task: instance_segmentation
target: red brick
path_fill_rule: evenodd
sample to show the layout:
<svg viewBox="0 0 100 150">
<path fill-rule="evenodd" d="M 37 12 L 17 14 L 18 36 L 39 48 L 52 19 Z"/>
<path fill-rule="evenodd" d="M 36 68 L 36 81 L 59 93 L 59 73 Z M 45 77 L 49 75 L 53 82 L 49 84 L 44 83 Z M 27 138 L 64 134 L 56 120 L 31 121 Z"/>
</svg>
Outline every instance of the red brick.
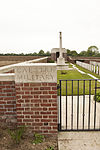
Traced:
<svg viewBox="0 0 100 150">
<path fill-rule="evenodd" d="M 52 113 L 50 111 L 46 112 L 48 111 L 44 112 L 41 112 L 41 114 L 47 114 L 47 115 Z"/>
<path fill-rule="evenodd" d="M 46 123 L 53 121 L 50 119 L 41 119 L 41 122 L 48 122 Z"/>
<path fill-rule="evenodd" d="M 13 105 L 6 105 L 3 107 L 8 108 L 10 108 L 8 107 L 13 108 Z"/>
<path fill-rule="evenodd" d="M 42 126 L 44 124 L 42 123 L 32 123 L 33 126 Z"/>
<path fill-rule="evenodd" d="M 33 118 L 42 118 L 42 116 L 40 115 L 34 115 Z"/>
<path fill-rule="evenodd" d="M 44 103 L 40 105 L 43 107 L 51 107 L 51 104 L 49 103 L 45 104 L 47 103 Z"/>
<path fill-rule="evenodd" d="M 49 94 L 57 94 L 57 91 L 49 91 Z"/>
<path fill-rule="evenodd" d="M 30 115 L 26 116 L 28 115 L 25 115 L 25 118 L 30 118 Z"/>
<path fill-rule="evenodd" d="M 23 86 L 23 83 L 17 83 L 14 85 L 19 86 L 21 86 L 19 87 Z"/>
<path fill-rule="evenodd" d="M 34 97 L 31 95 L 24 95 L 23 94 L 22 99 L 26 99 L 29 98 L 27 99 L 32 98 Z"/>
<path fill-rule="evenodd" d="M 49 87 L 40 87 L 40 90 L 51 90 L 51 88 Z"/>
<path fill-rule="evenodd" d="M 21 107 L 15 109 L 18 111 L 20 110 L 21 111 L 25 109 L 23 108 L 19 108 Z"/>
<path fill-rule="evenodd" d="M 16 103 L 24 103 L 24 100 L 20 99 L 16 101 L 18 102 Z"/>
<path fill-rule="evenodd" d="M 38 91 L 40 89 L 38 88 L 34 88 L 34 90 Z"/>
<path fill-rule="evenodd" d="M 41 94 L 41 91 L 32 91 L 31 94 Z"/>
<path fill-rule="evenodd" d="M 41 83 L 30 83 L 30 86 L 34 87 L 35 86 L 41 86 Z"/>
<path fill-rule="evenodd" d="M 19 107 L 21 107 L 21 104 L 16 104 L 17 109 Z"/>
<path fill-rule="evenodd" d="M 39 98 L 39 95 L 34 95 L 34 98 Z"/>
<path fill-rule="evenodd" d="M 48 94 L 48 91 L 43 91 L 43 94 Z"/>
<path fill-rule="evenodd" d="M 57 87 L 52 87 L 52 90 L 57 90 Z"/>
<path fill-rule="evenodd" d="M 17 118 L 24 118 L 24 116 L 20 115 L 22 116 L 17 116 Z"/>
<path fill-rule="evenodd" d="M 33 112 L 23 112 L 23 114 L 33 114 Z"/>
<path fill-rule="evenodd" d="M 48 86 L 57 86 L 57 83 L 48 83 Z"/>
<path fill-rule="evenodd" d="M 30 87 L 23 87 L 22 90 L 25 91 L 29 91 L 33 89 Z"/>
<path fill-rule="evenodd" d="M 29 86 L 29 83 L 24 83 L 24 86 Z"/>
<path fill-rule="evenodd" d="M 57 95 L 52 95 L 52 98 L 57 98 Z"/>
<path fill-rule="evenodd" d="M 22 119 L 17 119 L 17 122 L 22 122 Z"/>
<path fill-rule="evenodd" d="M 53 107 L 49 108 L 50 111 L 55 110 L 57 110 L 57 108 L 51 108 Z"/>
<path fill-rule="evenodd" d="M 40 95 L 40 98 L 51 98 L 51 95 Z"/>
<path fill-rule="evenodd" d="M 47 86 L 47 83 L 42 83 L 42 86 Z"/>
<path fill-rule="evenodd" d="M 57 116 L 49 116 L 49 118 L 57 118 Z"/>
<path fill-rule="evenodd" d="M 31 103 L 40 103 L 42 101 L 39 99 L 33 99 L 32 98 Z"/>
<path fill-rule="evenodd" d="M 39 122 L 40 120 L 39 119 L 35 119 L 35 122 Z"/>
</svg>

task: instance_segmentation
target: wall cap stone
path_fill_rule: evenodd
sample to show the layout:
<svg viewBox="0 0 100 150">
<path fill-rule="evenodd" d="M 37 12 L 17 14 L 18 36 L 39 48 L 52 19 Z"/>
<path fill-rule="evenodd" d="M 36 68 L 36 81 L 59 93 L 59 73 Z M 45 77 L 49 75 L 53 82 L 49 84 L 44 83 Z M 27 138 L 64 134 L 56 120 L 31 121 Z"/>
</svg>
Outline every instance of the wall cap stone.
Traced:
<svg viewBox="0 0 100 150">
<path fill-rule="evenodd" d="M 51 82 L 49 83 L 53 82 L 57 83 L 57 64 L 55 63 L 36 63 L 32 64 L 28 63 L 30 64 L 21 64 L 20 66 L 16 66 L 15 69 L 15 82 L 19 83 L 23 83 L 36 82 Z"/>
<path fill-rule="evenodd" d="M 6 73 L 4 74 L 0 74 L 0 81 L 14 81 L 15 79 L 15 74 L 13 73 Z"/>
</svg>

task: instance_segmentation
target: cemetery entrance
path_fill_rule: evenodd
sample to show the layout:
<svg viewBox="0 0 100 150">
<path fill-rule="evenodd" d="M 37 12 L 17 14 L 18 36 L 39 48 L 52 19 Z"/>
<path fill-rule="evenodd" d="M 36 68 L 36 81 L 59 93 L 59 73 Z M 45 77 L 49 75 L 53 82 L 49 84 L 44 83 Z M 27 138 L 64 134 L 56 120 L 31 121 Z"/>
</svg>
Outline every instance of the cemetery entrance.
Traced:
<svg viewBox="0 0 100 150">
<path fill-rule="evenodd" d="M 59 109 L 58 107 L 59 113 L 59 119 L 58 130 L 61 131 L 100 131 L 100 91 L 100 80 L 94 79 L 87 79 L 83 80 L 59 80 L 58 97 L 58 103 Z"/>
</svg>

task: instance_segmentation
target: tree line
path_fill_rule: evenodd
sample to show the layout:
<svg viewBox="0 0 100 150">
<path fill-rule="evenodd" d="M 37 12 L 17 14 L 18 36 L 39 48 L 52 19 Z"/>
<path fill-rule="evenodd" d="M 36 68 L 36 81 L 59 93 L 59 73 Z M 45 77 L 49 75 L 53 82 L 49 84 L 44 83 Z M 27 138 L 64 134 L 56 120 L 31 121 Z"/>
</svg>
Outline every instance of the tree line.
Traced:
<svg viewBox="0 0 100 150">
<path fill-rule="evenodd" d="M 17 54 L 15 53 L 5 53 L 7 54 L 0 53 L 0 56 L 50 56 L 51 55 L 49 51 L 45 52 L 42 50 L 41 49 L 38 53 L 34 52 L 35 53 L 30 53 L 26 54 L 22 53 Z"/>
<path fill-rule="evenodd" d="M 85 51 L 86 50 L 79 52 L 81 53 L 77 53 L 77 51 L 75 50 L 71 50 L 67 49 L 67 56 L 77 57 L 78 56 L 91 57 L 100 57 L 100 55 L 99 50 L 97 46 L 91 46 Z"/>
<path fill-rule="evenodd" d="M 85 52 L 85 50 L 80 52 L 79 54 L 76 50 L 71 50 L 67 49 L 67 56 L 77 57 L 77 56 L 92 57 L 100 57 L 100 55 L 99 50 L 97 46 L 90 46 Z M 35 53 L 30 53 L 26 54 L 22 53 L 18 54 L 12 53 L 0 54 L 0 56 L 50 56 L 51 54 L 49 51 L 45 52 L 43 51 L 45 50 L 40 50 L 38 53 L 34 52 Z"/>
</svg>

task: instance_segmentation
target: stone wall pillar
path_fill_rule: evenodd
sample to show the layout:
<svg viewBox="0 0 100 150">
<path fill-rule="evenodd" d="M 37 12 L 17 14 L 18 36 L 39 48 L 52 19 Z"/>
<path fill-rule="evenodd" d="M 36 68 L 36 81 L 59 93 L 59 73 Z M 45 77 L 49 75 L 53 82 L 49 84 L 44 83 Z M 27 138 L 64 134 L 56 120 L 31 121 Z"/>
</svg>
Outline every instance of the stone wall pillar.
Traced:
<svg viewBox="0 0 100 150">
<path fill-rule="evenodd" d="M 21 66 L 16 67 L 15 72 L 16 95 L 17 100 L 16 104 L 17 118 L 17 122 L 18 126 L 25 125 L 29 127 L 29 128 L 33 130 L 33 132 L 38 132 L 45 135 L 50 135 L 57 136 L 58 128 L 58 115 L 57 96 L 57 74 L 56 65 L 54 64 L 31 64 L 33 65 Z"/>
</svg>

